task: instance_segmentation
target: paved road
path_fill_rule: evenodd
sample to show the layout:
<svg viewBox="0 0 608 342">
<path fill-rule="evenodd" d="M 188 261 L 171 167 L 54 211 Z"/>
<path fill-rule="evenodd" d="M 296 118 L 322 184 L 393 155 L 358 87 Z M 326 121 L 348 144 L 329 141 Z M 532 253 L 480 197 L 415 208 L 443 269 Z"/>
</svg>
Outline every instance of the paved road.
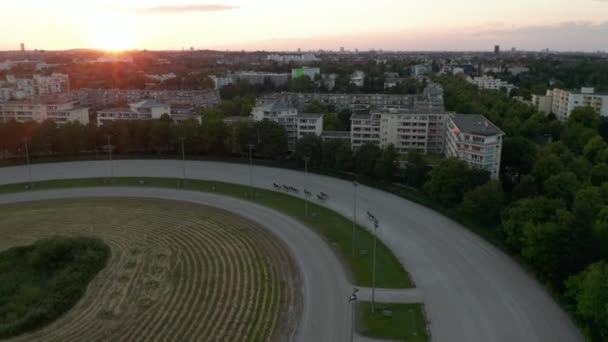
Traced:
<svg viewBox="0 0 608 342">
<path fill-rule="evenodd" d="M 569 318 L 552 299 L 541 285 L 505 254 L 453 221 L 419 205 L 375 189 L 360 186 L 358 190 L 358 221 L 368 223 L 365 213 L 369 209 L 380 221 L 379 235 L 411 273 L 426 307 L 433 341 L 467 342 L 476 341 L 490 342 L 537 341 L 583 341 L 582 336 Z M 77 162 L 71 163 L 33 165 L 31 170 L 34 180 L 83 177 L 101 177 L 110 175 L 110 162 Z M 249 167 L 242 165 L 208 162 L 187 162 L 187 178 L 218 180 L 241 184 L 249 184 Z M 332 197 L 325 205 L 351 218 L 353 209 L 353 186 L 348 182 L 311 174 L 309 178 L 309 187 L 313 192 L 324 191 Z M 136 176 L 181 177 L 181 161 L 136 161 L 114 161 L 115 176 Z M 272 182 L 282 183 L 303 188 L 304 173 L 294 171 L 262 167 L 254 167 L 254 186 L 272 188 Z M 26 167 L 0 168 L 0 184 L 28 181 Z M 318 276 L 329 274 L 321 269 Z"/>
</svg>

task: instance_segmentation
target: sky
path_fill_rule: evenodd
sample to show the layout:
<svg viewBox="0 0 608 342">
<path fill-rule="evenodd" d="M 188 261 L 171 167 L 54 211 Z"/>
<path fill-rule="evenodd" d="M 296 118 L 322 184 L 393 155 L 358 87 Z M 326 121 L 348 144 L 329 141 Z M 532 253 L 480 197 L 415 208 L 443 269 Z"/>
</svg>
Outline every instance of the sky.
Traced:
<svg viewBox="0 0 608 342">
<path fill-rule="evenodd" d="M 608 0 L 310 0 L 33 0 L 1 0 L 0 33 L 0 50 L 16 50 L 23 41 L 28 49 L 56 50 L 78 48 L 93 48 L 111 50 L 136 49 L 162 50 L 187 48 L 233 50 L 337 50 L 341 47 L 351 50 L 385 49 L 391 50 L 492 50 L 496 43 L 504 49 L 537 50 L 546 48 L 563 51 L 587 51 L 608 50 Z"/>
</svg>

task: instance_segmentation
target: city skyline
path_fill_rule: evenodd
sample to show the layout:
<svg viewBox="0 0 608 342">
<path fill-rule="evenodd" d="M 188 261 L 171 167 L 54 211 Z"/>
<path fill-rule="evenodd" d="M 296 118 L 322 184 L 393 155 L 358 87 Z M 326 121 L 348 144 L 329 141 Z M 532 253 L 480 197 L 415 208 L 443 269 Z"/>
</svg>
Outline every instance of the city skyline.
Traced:
<svg viewBox="0 0 608 342">
<path fill-rule="evenodd" d="M 73 0 L 59 0 L 51 3 L 37 0 L 24 0 L 3 5 L 4 10 L 13 14 L 0 22 L 0 28 L 13 34 L 0 36 L 0 50 L 17 50 L 23 41 L 29 49 L 59 50 L 77 48 L 90 48 L 108 50 L 143 49 L 158 50 L 177 50 L 183 48 L 234 50 L 337 50 L 341 47 L 351 50 L 366 50 L 370 49 L 431 51 L 436 50 L 490 50 L 495 43 L 508 50 L 513 47 L 522 50 L 594 51 L 607 49 L 605 38 L 608 34 L 608 23 L 604 14 L 608 8 L 608 0 L 583 0 L 579 2 L 538 0 L 534 2 L 516 0 L 506 3 L 494 1 L 470 0 L 456 5 L 448 0 L 438 0 L 426 2 L 379 0 L 372 2 L 360 0 L 309 1 L 304 5 L 275 0 L 262 0 L 196 1 L 138 0 L 129 2 L 113 0 L 93 0 L 85 3 Z"/>
</svg>

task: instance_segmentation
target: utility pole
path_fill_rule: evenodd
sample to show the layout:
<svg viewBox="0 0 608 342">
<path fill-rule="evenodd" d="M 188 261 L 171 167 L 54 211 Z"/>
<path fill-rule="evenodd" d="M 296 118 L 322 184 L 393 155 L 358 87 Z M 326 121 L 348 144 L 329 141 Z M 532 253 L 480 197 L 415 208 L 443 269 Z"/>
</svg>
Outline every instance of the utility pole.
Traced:
<svg viewBox="0 0 608 342">
<path fill-rule="evenodd" d="M 29 186 L 31 189 L 32 183 L 32 176 L 30 160 L 28 143 L 28 139 L 26 138 L 24 138 L 25 149 L 26 155 L 26 159 L 28 171 L 28 178 Z"/>
<path fill-rule="evenodd" d="M 114 177 L 114 170 L 113 165 L 112 152 L 111 137 L 112 136 L 108 135 L 107 136 L 108 145 L 107 145 L 109 156 L 111 176 L 111 179 L 115 178 Z"/>
<path fill-rule="evenodd" d="M 304 190 L 305 206 L 305 214 L 307 218 L 308 216 L 308 196 L 306 196 L 306 191 L 308 191 L 308 162 L 310 161 L 310 157 L 304 157 L 303 159 L 305 163 L 305 186 Z"/>
<path fill-rule="evenodd" d="M 357 299 L 358 301 L 357 292 L 360 291 L 356 288 L 354 288 L 352 293 L 349 299 L 349 303 L 351 303 L 351 327 L 350 342 L 354 341 L 355 321 L 355 306 Z"/>
<path fill-rule="evenodd" d="M 249 155 L 250 173 L 250 186 L 252 197 L 253 199 L 254 197 L 253 178 L 253 168 L 252 155 L 252 151 L 255 147 L 255 145 L 254 144 L 250 144 L 248 145 L 249 151 Z"/>
<path fill-rule="evenodd" d="M 186 172 L 185 153 L 185 148 L 184 143 L 186 138 L 183 136 L 180 137 L 181 142 L 182 160 L 182 187 L 185 188 L 186 178 Z"/>
<path fill-rule="evenodd" d="M 376 263 L 377 231 L 378 227 L 379 229 L 379 224 L 377 219 L 374 219 L 374 234 L 373 255 L 373 260 L 372 281 L 372 314 L 376 313 L 375 312 L 375 297 L 376 277 Z"/>
<path fill-rule="evenodd" d="M 352 255 L 354 258 L 356 251 L 356 221 L 357 199 L 357 188 L 359 184 L 357 181 L 353 181 L 354 192 L 353 209 L 352 231 Z"/>
</svg>

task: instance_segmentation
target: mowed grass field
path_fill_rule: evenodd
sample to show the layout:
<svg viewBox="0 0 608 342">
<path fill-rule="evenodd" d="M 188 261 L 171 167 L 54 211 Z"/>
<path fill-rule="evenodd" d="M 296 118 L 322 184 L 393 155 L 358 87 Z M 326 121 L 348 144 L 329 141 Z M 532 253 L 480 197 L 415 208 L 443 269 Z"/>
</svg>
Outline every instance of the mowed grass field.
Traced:
<svg viewBox="0 0 608 342">
<path fill-rule="evenodd" d="M 0 206 L 0 250 L 27 244 L 56 235 L 99 237 L 110 246 L 112 254 L 107 267 L 92 281 L 85 295 L 73 309 L 53 323 L 37 331 L 14 338 L 9 341 L 190 341 L 283 341 L 291 331 L 300 314 L 297 270 L 286 248 L 272 235 L 256 224 L 222 210 L 187 203 L 144 199 L 86 199 L 37 202 Z"/>
</svg>

